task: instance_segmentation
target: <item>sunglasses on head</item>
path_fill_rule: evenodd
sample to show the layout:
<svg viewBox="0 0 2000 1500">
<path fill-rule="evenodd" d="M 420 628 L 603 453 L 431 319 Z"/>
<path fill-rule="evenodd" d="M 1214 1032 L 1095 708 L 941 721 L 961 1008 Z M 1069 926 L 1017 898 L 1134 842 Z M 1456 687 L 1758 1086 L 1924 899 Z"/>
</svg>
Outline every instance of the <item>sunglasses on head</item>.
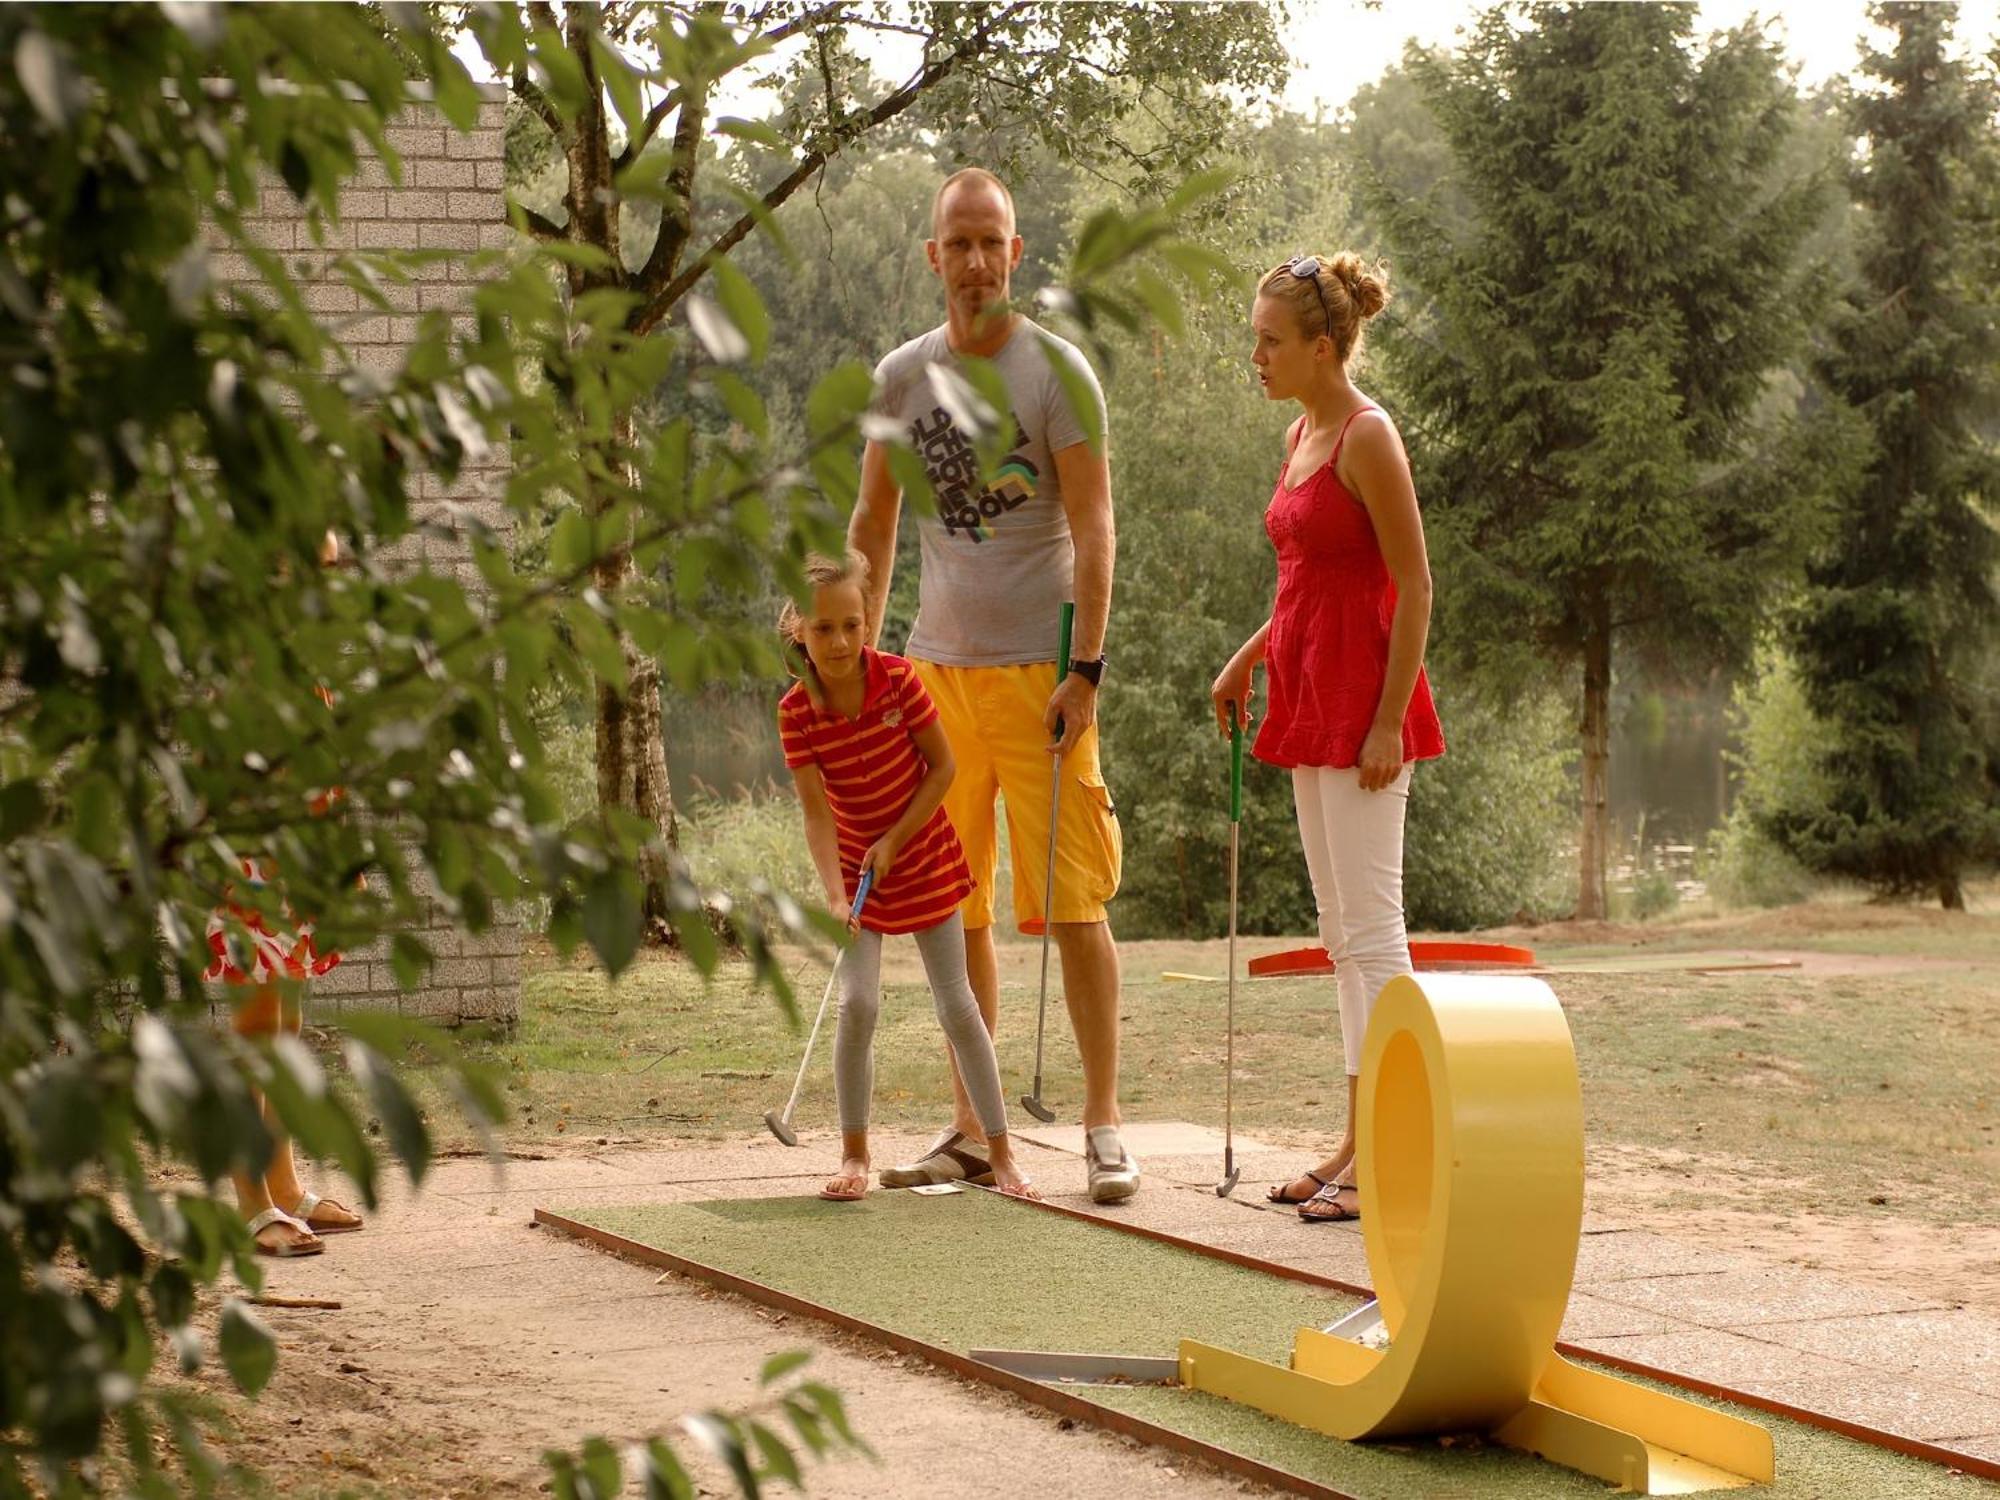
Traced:
<svg viewBox="0 0 2000 1500">
<path fill-rule="evenodd" d="M 1321 263 L 1317 256 L 1306 254 L 1298 254 L 1285 263 L 1284 269 L 1297 278 L 1308 280 L 1312 285 L 1326 321 L 1327 336 L 1332 336 L 1333 326 L 1330 312 L 1317 278 Z"/>
</svg>

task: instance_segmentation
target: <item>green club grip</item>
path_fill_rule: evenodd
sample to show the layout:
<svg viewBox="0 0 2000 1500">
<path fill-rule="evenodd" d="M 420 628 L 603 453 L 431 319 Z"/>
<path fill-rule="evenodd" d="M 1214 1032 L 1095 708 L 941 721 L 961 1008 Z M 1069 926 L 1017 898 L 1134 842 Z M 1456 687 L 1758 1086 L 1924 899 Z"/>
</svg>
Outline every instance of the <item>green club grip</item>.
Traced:
<svg viewBox="0 0 2000 1500">
<path fill-rule="evenodd" d="M 1067 676 L 1071 654 L 1071 648 L 1075 607 L 1073 602 L 1065 601 L 1059 607 L 1059 646 L 1057 658 L 1057 678 L 1059 683 Z M 1055 728 L 1056 737 L 1060 738 L 1063 732 L 1063 722 L 1059 715 Z"/>
<path fill-rule="evenodd" d="M 1242 809 L 1243 751 L 1243 730 L 1237 706 L 1232 702 L 1230 709 L 1231 742 L 1230 751 L 1230 817 L 1232 822 L 1241 822 Z"/>
</svg>

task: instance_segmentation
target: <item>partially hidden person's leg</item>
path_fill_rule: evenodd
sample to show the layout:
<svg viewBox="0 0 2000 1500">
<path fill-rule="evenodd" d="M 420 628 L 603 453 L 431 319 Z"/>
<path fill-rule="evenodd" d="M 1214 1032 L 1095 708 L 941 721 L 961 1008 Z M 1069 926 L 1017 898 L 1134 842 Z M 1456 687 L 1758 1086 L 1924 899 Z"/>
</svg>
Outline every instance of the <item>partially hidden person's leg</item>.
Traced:
<svg viewBox="0 0 2000 1500">
<path fill-rule="evenodd" d="M 1008 1130 L 1004 1096 L 994 1045 L 980 1013 L 966 973 L 963 921 L 956 913 L 946 921 L 914 935 L 933 994 L 936 1013 L 955 1058 L 958 1076 L 964 1081 L 988 1147 L 994 1185 L 1003 1192 L 1030 1197 L 1038 1196 L 1016 1163 Z"/>
<path fill-rule="evenodd" d="M 1094 726 L 1060 762 L 1060 807 L 1052 807 L 1052 762 L 1041 716 L 1056 681 L 1053 663 L 1005 669 L 1012 707 L 989 734 L 1007 812 L 1017 921 L 1025 931 L 1039 931 L 1044 909 L 1051 819 L 1055 825 L 1053 894 L 1047 900 L 1052 940 L 1060 956 L 1064 998 L 1083 1071 L 1086 1152 L 1092 1201 L 1107 1204 L 1130 1198 L 1140 1185 L 1139 1165 L 1121 1141 L 1119 1095 L 1121 973 L 1107 908 L 1122 877 L 1122 832 L 1100 767 L 1098 733 Z"/>
<path fill-rule="evenodd" d="M 283 1209 L 319 1235 L 357 1231 L 365 1225 L 362 1217 L 338 1202 L 308 1191 L 299 1177 L 295 1150 L 268 1098 L 263 1101 L 263 1116 L 278 1144 L 264 1179 L 271 1203 Z M 296 1037 L 302 1033 L 302 1005 L 287 1005 L 282 1008 L 281 1026 L 286 1033 Z"/>
<path fill-rule="evenodd" d="M 1408 765 L 1387 789 L 1362 791 L 1356 770 L 1322 771 L 1320 783 L 1322 810 L 1344 941 L 1340 967 L 1356 975 L 1354 986 L 1342 990 L 1342 1034 L 1348 1074 L 1348 1160 L 1336 1174 L 1334 1187 L 1300 1210 L 1308 1218 L 1346 1218 L 1360 1212 L 1352 1147 L 1362 1047 L 1374 1002 L 1391 978 L 1412 972 L 1402 894 L 1403 836 L 1412 769 Z"/>
<path fill-rule="evenodd" d="M 981 728 L 981 694 L 991 689 L 981 675 L 989 669 L 947 667 L 920 661 L 912 663 L 939 710 L 941 725 L 952 750 L 956 773 L 943 805 L 962 847 L 976 887 L 959 908 L 964 930 L 964 962 L 980 1016 L 990 1038 L 997 1035 L 1000 984 L 993 930 L 993 894 L 998 872 L 997 775 Z M 953 1099 L 953 1118 L 949 1131 L 976 1145 L 986 1136 L 973 1100 L 968 1094 L 956 1059 L 947 1047 Z"/>
<path fill-rule="evenodd" d="M 289 1217 L 289 1207 L 274 1203 L 269 1181 L 281 1161 L 295 1182 L 289 1138 L 284 1136 L 267 1099 L 258 1094 L 258 1106 L 272 1137 L 272 1155 L 265 1169 L 254 1173 L 235 1171 L 231 1174 L 241 1216 L 249 1223 L 265 1220 L 252 1234 L 259 1253 L 283 1257 L 316 1253 L 324 1247 L 318 1236 Z M 232 1024 L 238 1035 L 252 1040 L 276 1036 L 281 1026 L 296 1020 L 296 1010 L 288 1017 L 276 984 L 257 983 L 238 986 L 242 997 L 234 1001 Z"/>
<path fill-rule="evenodd" d="M 870 1167 L 867 1139 L 873 1080 L 873 1042 L 879 1015 L 881 988 L 881 935 L 863 928 L 839 958 L 837 988 L 839 1002 L 833 1051 L 837 1111 L 842 1138 L 842 1160 L 839 1170 L 823 1186 L 820 1196 L 840 1200 L 858 1199 L 867 1193 Z"/>
</svg>

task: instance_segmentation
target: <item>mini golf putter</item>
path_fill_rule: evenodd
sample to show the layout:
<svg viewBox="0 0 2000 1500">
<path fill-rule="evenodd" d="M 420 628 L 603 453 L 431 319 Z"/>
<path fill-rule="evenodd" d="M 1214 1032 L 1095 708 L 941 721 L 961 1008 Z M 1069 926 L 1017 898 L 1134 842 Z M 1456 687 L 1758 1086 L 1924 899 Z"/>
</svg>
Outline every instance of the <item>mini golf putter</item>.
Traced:
<svg viewBox="0 0 2000 1500">
<path fill-rule="evenodd" d="M 1237 978 L 1236 947 L 1238 920 L 1239 842 L 1242 807 L 1243 731 L 1238 705 L 1232 700 L 1229 705 L 1230 741 L 1230 827 L 1228 860 L 1229 906 L 1225 1066 L 1225 1139 L 1224 1172 L 1214 1189 L 1217 1196 L 1227 1198 L 1239 1182 L 1240 1172 L 1233 1159 L 1234 1004 Z"/>
<path fill-rule="evenodd" d="M 767 1110 L 762 1117 L 771 1133 L 786 1147 L 795 1147 L 799 1144 L 792 1123 L 793 1114 L 801 1092 L 811 1054 L 836 982 L 839 970 L 839 960 L 836 956 L 800 1065 L 793 1089 L 783 1110 Z M 872 869 L 862 873 L 850 911 L 850 920 L 859 917 L 872 887 L 874 873 Z"/>
<path fill-rule="evenodd" d="M 1580 1087 L 1569 1029 L 1552 990 L 1534 977 L 1434 974 L 1394 978 L 1380 993 L 1364 1044 L 1356 1124 L 1364 1244 L 1379 1303 L 1333 1325 L 1353 1336 L 1378 1316 L 1389 1340 L 1383 1349 L 1308 1327 L 1297 1332 L 1290 1369 L 1190 1339 L 1179 1346 L 1180 1382 L 1345 1441 L 1471 1431 L 1643 1494 L 1690 1493 L 1772 1481 L 1773 1441 L 1763 1426 L 1567 1361 L 1553 1350 L 1571 1290 L 1581 1226 L 1584 1174 Z"/>
<path fill-rule="evenodd" d="M 1062 765 L 1061 756 L 1052 755 L 1052 782 L 1043 907 L 1040 992 L 1038 1009 L 1035 1070 L 1032 1091 L 1019 1097 L 1019 1105 L 1035 1119 L 1044 1123 L 1054 1122 L 1055 1114 L 1042 1101 L 1044 1044 L 1050 943 L 1052 931 L 1052 912 Z M 1059 608 L 1059 646 L 1057 658 L 1057 684 L 1065 679 L 1070 654 L 1075 604 L 1065 601 Z M 1058 717 L 1055 733 L 1059 741 L 1063 732 L 1063 721 Z"/>
</svg>

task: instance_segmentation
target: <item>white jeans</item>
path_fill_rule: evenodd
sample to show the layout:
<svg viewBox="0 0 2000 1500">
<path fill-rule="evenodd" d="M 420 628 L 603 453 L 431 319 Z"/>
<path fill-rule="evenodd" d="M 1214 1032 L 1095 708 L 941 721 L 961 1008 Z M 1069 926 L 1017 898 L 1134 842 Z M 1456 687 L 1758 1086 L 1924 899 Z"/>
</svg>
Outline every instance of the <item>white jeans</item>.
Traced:
<svg viewBox="0 0 2000 1500">
<path fill-rule="evenodd" d="M 1293 772 L 1296 813 L 1317 908 L 1319 937 L 1335 963 L 1346 1072 L 1358 1076 L 1367 1022 L 1376 997 L 1392 977 L 1412 972 L 1402 895 L 1403 835 L 1413 764 L 1406 764 L 1390 786 L 1373 792 L 1360 789 L 1358 768 L 1296 767 Z"/>
</svg>

